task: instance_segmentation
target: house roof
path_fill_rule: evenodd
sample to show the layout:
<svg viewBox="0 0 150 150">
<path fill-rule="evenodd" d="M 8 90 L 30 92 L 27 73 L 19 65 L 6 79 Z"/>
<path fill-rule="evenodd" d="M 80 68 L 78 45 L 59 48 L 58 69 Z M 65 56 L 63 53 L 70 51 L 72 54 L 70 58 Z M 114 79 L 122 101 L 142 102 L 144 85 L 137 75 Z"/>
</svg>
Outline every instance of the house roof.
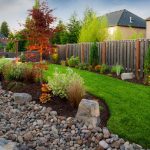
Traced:
<svg viewBox="0 0 150 150">
<path fill-rule="evenodd" d="M 121 10 L 113 12 L 106 14 L 107 20 L 108 18 L 108 23 L 110 27 L 117 26 L 125 26 L 130 27 L 128 26 L 139 28 L 146 28 L 146 21 L 140 17 L 132 13 L 125 9 L 123 10 Z"/>
<path fill-rule="evenodd" d="M 150 17 L 146 19 L 146 21 L 150 21 Z"/>
<path fill-rule="evenodd" d="M 0 38 L 7 38 L 2 34 L 0 33 Z"/>
</svg>

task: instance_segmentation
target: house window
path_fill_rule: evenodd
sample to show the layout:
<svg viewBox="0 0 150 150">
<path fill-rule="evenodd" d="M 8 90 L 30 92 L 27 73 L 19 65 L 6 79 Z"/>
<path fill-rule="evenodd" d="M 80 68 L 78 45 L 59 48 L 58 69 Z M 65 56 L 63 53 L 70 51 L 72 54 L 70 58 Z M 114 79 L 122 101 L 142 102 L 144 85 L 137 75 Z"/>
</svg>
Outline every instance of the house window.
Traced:
<svg viewBox="0 0 150 150">
<path fill-rule="evenodd" d="M 130 23 L 133 23 L 133 19 L 134 18 L 130 17 Z"/>
</svg>

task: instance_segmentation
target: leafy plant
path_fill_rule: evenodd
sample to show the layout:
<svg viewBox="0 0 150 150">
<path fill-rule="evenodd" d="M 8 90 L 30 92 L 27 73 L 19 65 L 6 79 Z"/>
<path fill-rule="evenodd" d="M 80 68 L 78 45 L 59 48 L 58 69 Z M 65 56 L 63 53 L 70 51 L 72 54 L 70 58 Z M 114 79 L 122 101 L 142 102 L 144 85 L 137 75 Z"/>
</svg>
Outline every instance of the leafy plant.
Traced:
<svg viewBox="0 0 150 150">
<path fill-rule="evenodd" d="M 90 65 L 94 66 L 93 67 L 97 65 L 98 63 L 98 48 L 96 43 L 95 43 L 91 46 L 90 53 Z"/>
<path fill-rule="evenodd" d="M 11 60 L 3 58 L 0 58 L 0 73 L 1 75 L 4 65 L 10 62 L 11 62 Z"/>
<path fill-rule="evenodd" d="M 108 73 L 110 69 L 108 65 L 104 64 L 103 63 L 100 69 L 100 73 L 105 74 L 103 73 Z"/>
<path fill-rule="evenodd" d="M 73 56 L 69 59 L 68 60 L 68 65 L 71 67 L 79 66 L 77 65 L 81 62 L 80 61 L 79 57 L 75 57 Z"/>
<path fill-rule="evenodd" d="M 69 68 L 66 71 L 66 73 L 59 73 L 57 69 L 55 70 L 53 78 L 48 77 L 48 85 L 51 87 L 53 95 L 58 96 L 62 98 L 68 98 L 68 100 L 74 105 L 72 106 L 77 106 L 79 101 L 81 100 L 81 98 L 84 94 L 84 84 L 83 80 L 77 73 L 73 72 L 73 70 Z"/>
<path fill-rule="evenodd" d="M 66 66 L 66 61 L 63 60 L 59 63 L 63 66 Z"/>
<path fill-rule="evenodd" d="M 118 65 L 118 64 L 114 66 L 112 66 L 111 71 L 111 73 L 116 73 L 117 77 L 118 76 L 124 71 L 124 69 L 122 65 Z"/>
<path fill-rule="evenodd" d="M 96 72 L 100 72 L 101 66 L 102 65 L 96 65 L 95 68 L 94 68 Z"/>
<path fill-rule="evenodd" d="M 79 63 L 77 67 L 79 69 L 83 70 L 87 70 L 89 65 L 85 63 Z"/>
<path fill-rule="evenodd" d="M 48 77 L 48 85 L 51 87 L 53 95 L 58 96 L 62 98 L 67 98 L 67 87 L 69 83 L 70 77 L 71 79 L 72 71 L 68 70 L 67 71 L 66 73 L 62 73 L 58 72 L 57 68 L 54 73 L 53 78 Z"/>
<path fill-rule="evenodd" d="M 51 88 L 47 85 L 49 84 L 42 84 L 42 85 L 41 89 L 42 93 L 40 97 L 41 98 L 39 98 L 41 103 L 46 103 L 46 102 L 51 100 L 51 92 L 50 94 L 51 90 Z"/>
<path fill-rule="evenodd" d="M 146 83 L 150 84 L 150 76 L 149 78 L 150 74 L 150 47 L 149 47 L 145 57 L 144 66 L 145 79 L 145 83 Z"/>
<path fill-rule="evenodd" d="M 53 62 L 56 63 L 58 62 L 58 53 L 53 53 L 51 56 Z"/>
</svg>

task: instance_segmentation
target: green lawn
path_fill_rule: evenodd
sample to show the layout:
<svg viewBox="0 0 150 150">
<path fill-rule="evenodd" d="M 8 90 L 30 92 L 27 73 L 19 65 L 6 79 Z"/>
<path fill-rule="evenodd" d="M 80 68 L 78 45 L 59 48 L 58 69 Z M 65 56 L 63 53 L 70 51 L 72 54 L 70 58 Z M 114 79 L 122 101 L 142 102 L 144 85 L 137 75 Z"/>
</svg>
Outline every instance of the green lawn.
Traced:
<svg viewBox="0 0 150 150">
<path fill-rule="evenodd" d="M 74 71 L 75 71 L 81 75 L 84 79 L 87 91 L 96 96 L 104 99 L 108 105 L 110 110 L 111 116 L 108 122 L 108 128 L 114 133 L 125 139 L 139 144 L 145 147 L 149 147 L 150 149 L 150 87 L 142 86 L 144 85 L 139 85 L 123 81 L 103 75 L 101 75 L 86 71 L 74 69 Z M 64 72 L 66 68 L 58 65 L 49 65 L 49 70 L 45 72 L 46 77 L 47 76 L 51 76 L 54 71 L 56 67 L 61 71 Z"/>
</svg>

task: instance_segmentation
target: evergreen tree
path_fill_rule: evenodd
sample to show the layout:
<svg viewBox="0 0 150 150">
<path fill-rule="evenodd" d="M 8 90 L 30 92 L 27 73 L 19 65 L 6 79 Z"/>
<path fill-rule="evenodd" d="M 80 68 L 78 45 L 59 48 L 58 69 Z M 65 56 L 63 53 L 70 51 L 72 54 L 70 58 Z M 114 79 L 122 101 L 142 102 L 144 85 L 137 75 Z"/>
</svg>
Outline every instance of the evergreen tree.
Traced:
<svg viewBox="0 0 150 150">
<path fill-rule="evenodd" d="M 67 42 L 72 43 L 77 43 L 78 41 L 79 35 L 81 28 L 81 22 L 77 19 L 77 15 L 75 12 L 70 18 L 70 20 L 68 21 L 70 21 L 67 26 L 69 34 L 68 37 L 68 38 L 69 41 Z"/>
<path fill-rule="evenodd" d="M 9 30 L 8 25 L 6 21 L 5 21 L 3 22 L 2 22 L 0 30 L 0 34 L 1 32 L 4 36 L 8 37 L 9 33 Z"/>
</svg>

